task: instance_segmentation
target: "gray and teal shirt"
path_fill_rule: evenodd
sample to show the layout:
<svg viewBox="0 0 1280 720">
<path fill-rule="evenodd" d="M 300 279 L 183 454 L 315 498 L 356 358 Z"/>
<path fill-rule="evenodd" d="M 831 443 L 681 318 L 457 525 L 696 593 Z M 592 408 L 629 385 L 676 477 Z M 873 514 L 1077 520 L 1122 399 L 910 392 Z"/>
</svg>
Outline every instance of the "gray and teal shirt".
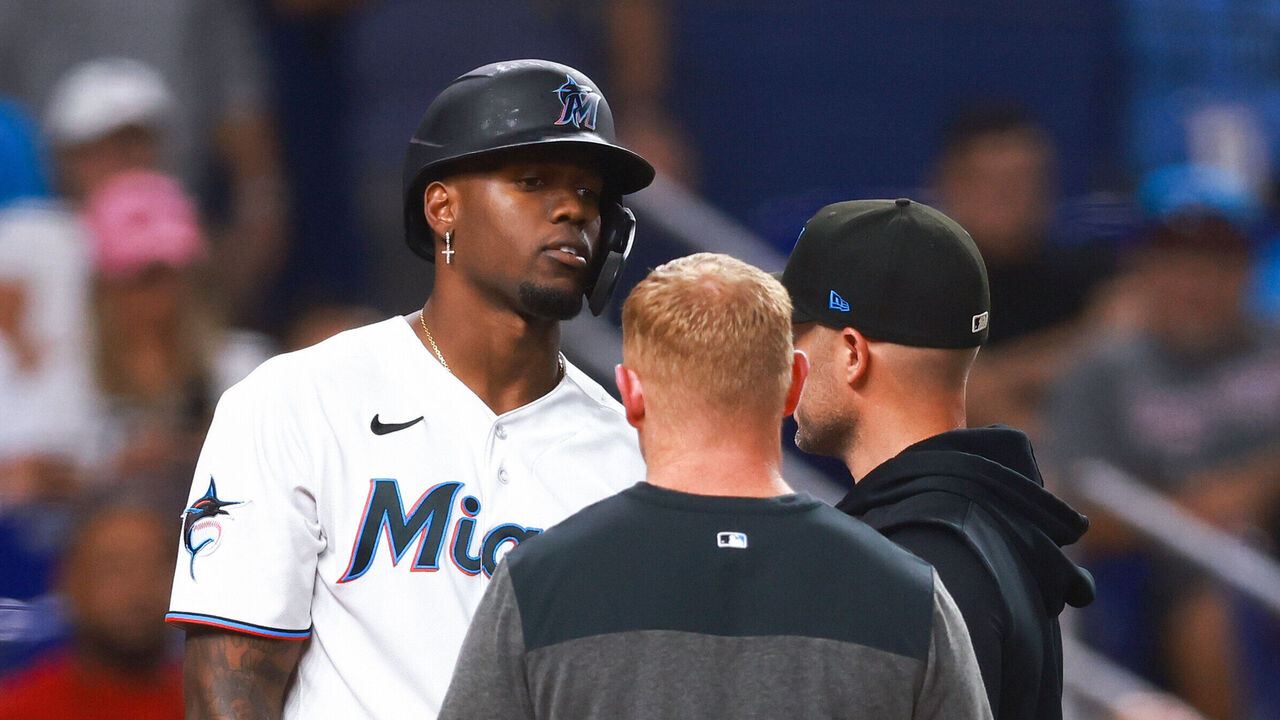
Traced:
<svg viewBox="0 0 1280 720">
<path fill-rule="evenodd" d="M 931 566 L 892 544 L 867 526 L 802 493 L 766 499 L 691 495 L 641 483 L 591 506 L 513 550 L 498 567 L 469 629 L 440 717 L 444 720 L 503 718 L 560 718 L 571 720 L 654 718 L 946 718 L 953 720 L 991 717 L 974 653 L 961 615 Z"/>
</svg>

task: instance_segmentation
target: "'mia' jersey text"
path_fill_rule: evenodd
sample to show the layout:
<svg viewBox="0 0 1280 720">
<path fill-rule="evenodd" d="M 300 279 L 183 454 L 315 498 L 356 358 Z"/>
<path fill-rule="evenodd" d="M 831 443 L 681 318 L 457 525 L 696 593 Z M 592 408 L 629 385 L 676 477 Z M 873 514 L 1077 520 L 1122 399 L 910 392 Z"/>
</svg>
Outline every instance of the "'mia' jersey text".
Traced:
<svg viewBox="0 0 1280 720">
<path fill-rule="evenodd" d="M 392 565 L 398 565 L 416 538 L 419 546 L 410 570 L 417 572 L 433 572 L 439 569 L 444 539 L 462 482 L 449 482 L 434 486 L 420 497 L 410 512 L 405 512 L 398 482 L 394 479 L 376 479 L 371 482 L 368 500 L 347 571 L 338 582 L 345 583 L 362 577 L 375 562 L 380 538 L 385 534 L 388 540 Z M 479 500 L 467 494 L 457 505 L 461 515 L 453 524 L 450 559 L 457 569 L 468 575 L 475 575 L 483 571 L 486 577 L 491 576 L 501 555 L 525 539 L 541 532 L 541 528 L 528 528 L 509 523 L 497 525 L 486 532 L 476 554 L 471 549 L 476 532 L 477 516 L 481 508 Z"/>
</svg>

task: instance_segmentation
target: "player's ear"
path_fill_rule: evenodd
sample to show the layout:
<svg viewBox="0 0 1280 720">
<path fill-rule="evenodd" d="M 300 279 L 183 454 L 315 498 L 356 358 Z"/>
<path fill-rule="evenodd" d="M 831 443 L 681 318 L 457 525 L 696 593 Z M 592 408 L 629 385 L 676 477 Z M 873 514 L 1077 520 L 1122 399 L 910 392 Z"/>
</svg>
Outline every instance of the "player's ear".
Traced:
<svg viewBox="0 0 1280 720">
<path fill-rule="evenodd" d="M 806 381 L 810 366 L 808 357 L 802 350 L 793 350 L 793 360 L 791 374 L 791 383 L 786 396 L 784 410 L 784 417 L 793 414 L 798 405 L 805 381 Z"/>
<path fill-rule="evenodd" d="M 638 429 L 645 418 L 645 408 L 642 384 L 640 379 L 634 370 L 622 364 L 617 364 L 615 368 L 615 379 L 626 414 L 627 419 L 630 424 Z"/>
<path fill-rule="evenodd" d="M 870 352 L 867 338 L 854 328 L 845 327 L 841 332 L 841 339 L 840 357 L 842 364 L 844 381 L 851 387 L 855 387 L 865 381 L 869 367 L 870 357 Z"/>
<path fill-rule="evenodd" d="M 458 195 L 456 189 L 442 181 L 437 180 L 428 184 L 423 193 L 423 209 L 425 218 L 437 237 L 443 237 L 447 231 L 451 230 L 457 218 L 457 199 Z"/>
</svg>

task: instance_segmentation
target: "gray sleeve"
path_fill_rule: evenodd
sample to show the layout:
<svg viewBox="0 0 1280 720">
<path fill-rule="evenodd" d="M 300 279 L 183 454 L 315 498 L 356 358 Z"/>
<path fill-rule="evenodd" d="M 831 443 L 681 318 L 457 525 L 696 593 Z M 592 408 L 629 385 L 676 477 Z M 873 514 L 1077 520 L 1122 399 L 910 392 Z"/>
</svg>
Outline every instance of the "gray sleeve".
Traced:
<svg viewBox="0 0 1280 720">
<path fill-rule="evenodd" d="M 991 720 L 992 715 L 978 665 L 965 623 L 956 605 L 935 571 L 933 575 L 934 595 L 931 641 L 923 679 L 913 716 L 917 720 L 939 719 L 966 720 Z"/>
<path fill-rule="evenodd" d="M 438 720 L 488 720 L 492 718 L 533 718 L 534 714 L 525 674 L 523 628 L 512 582 L 505 563 L 500 563 L 470 624 Z"/>
</svg>

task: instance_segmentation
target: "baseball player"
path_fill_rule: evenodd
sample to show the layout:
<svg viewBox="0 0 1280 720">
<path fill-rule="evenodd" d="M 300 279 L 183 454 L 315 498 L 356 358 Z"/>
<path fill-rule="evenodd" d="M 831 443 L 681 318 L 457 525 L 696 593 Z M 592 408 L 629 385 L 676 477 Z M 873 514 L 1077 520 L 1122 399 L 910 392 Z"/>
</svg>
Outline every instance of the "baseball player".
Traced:
<svg viewBox="0 0 1280 720">
<path fill-rule="evenodd" d="M 201 455 L 185 516 L 168 620 L 185 628 L 187 712 L 203 717 L 436 717 L 470 618 L 499 559 L 512 548 L 578 509 L 644 479 L 638 445 L 619 405 L 559 353 L 559 322 L 577 314 L 585 294 L 592 312 L 601 313 L 629 251 L 635 222 L 619 198 L 651 183 L 655 170 L 640 157 L 616 144 L 611 109 L 593 82 L 577 70 L 550 62 L 527 60 L 486 65 L 461 76 L 434 99 L 409 144 L 404 175 L 406 233 L 411 249 L 435 264 L 435 289 L 422 310 L 343 333 L 316 346 L 270 360 L 222 397 Z"/>
</svg>

